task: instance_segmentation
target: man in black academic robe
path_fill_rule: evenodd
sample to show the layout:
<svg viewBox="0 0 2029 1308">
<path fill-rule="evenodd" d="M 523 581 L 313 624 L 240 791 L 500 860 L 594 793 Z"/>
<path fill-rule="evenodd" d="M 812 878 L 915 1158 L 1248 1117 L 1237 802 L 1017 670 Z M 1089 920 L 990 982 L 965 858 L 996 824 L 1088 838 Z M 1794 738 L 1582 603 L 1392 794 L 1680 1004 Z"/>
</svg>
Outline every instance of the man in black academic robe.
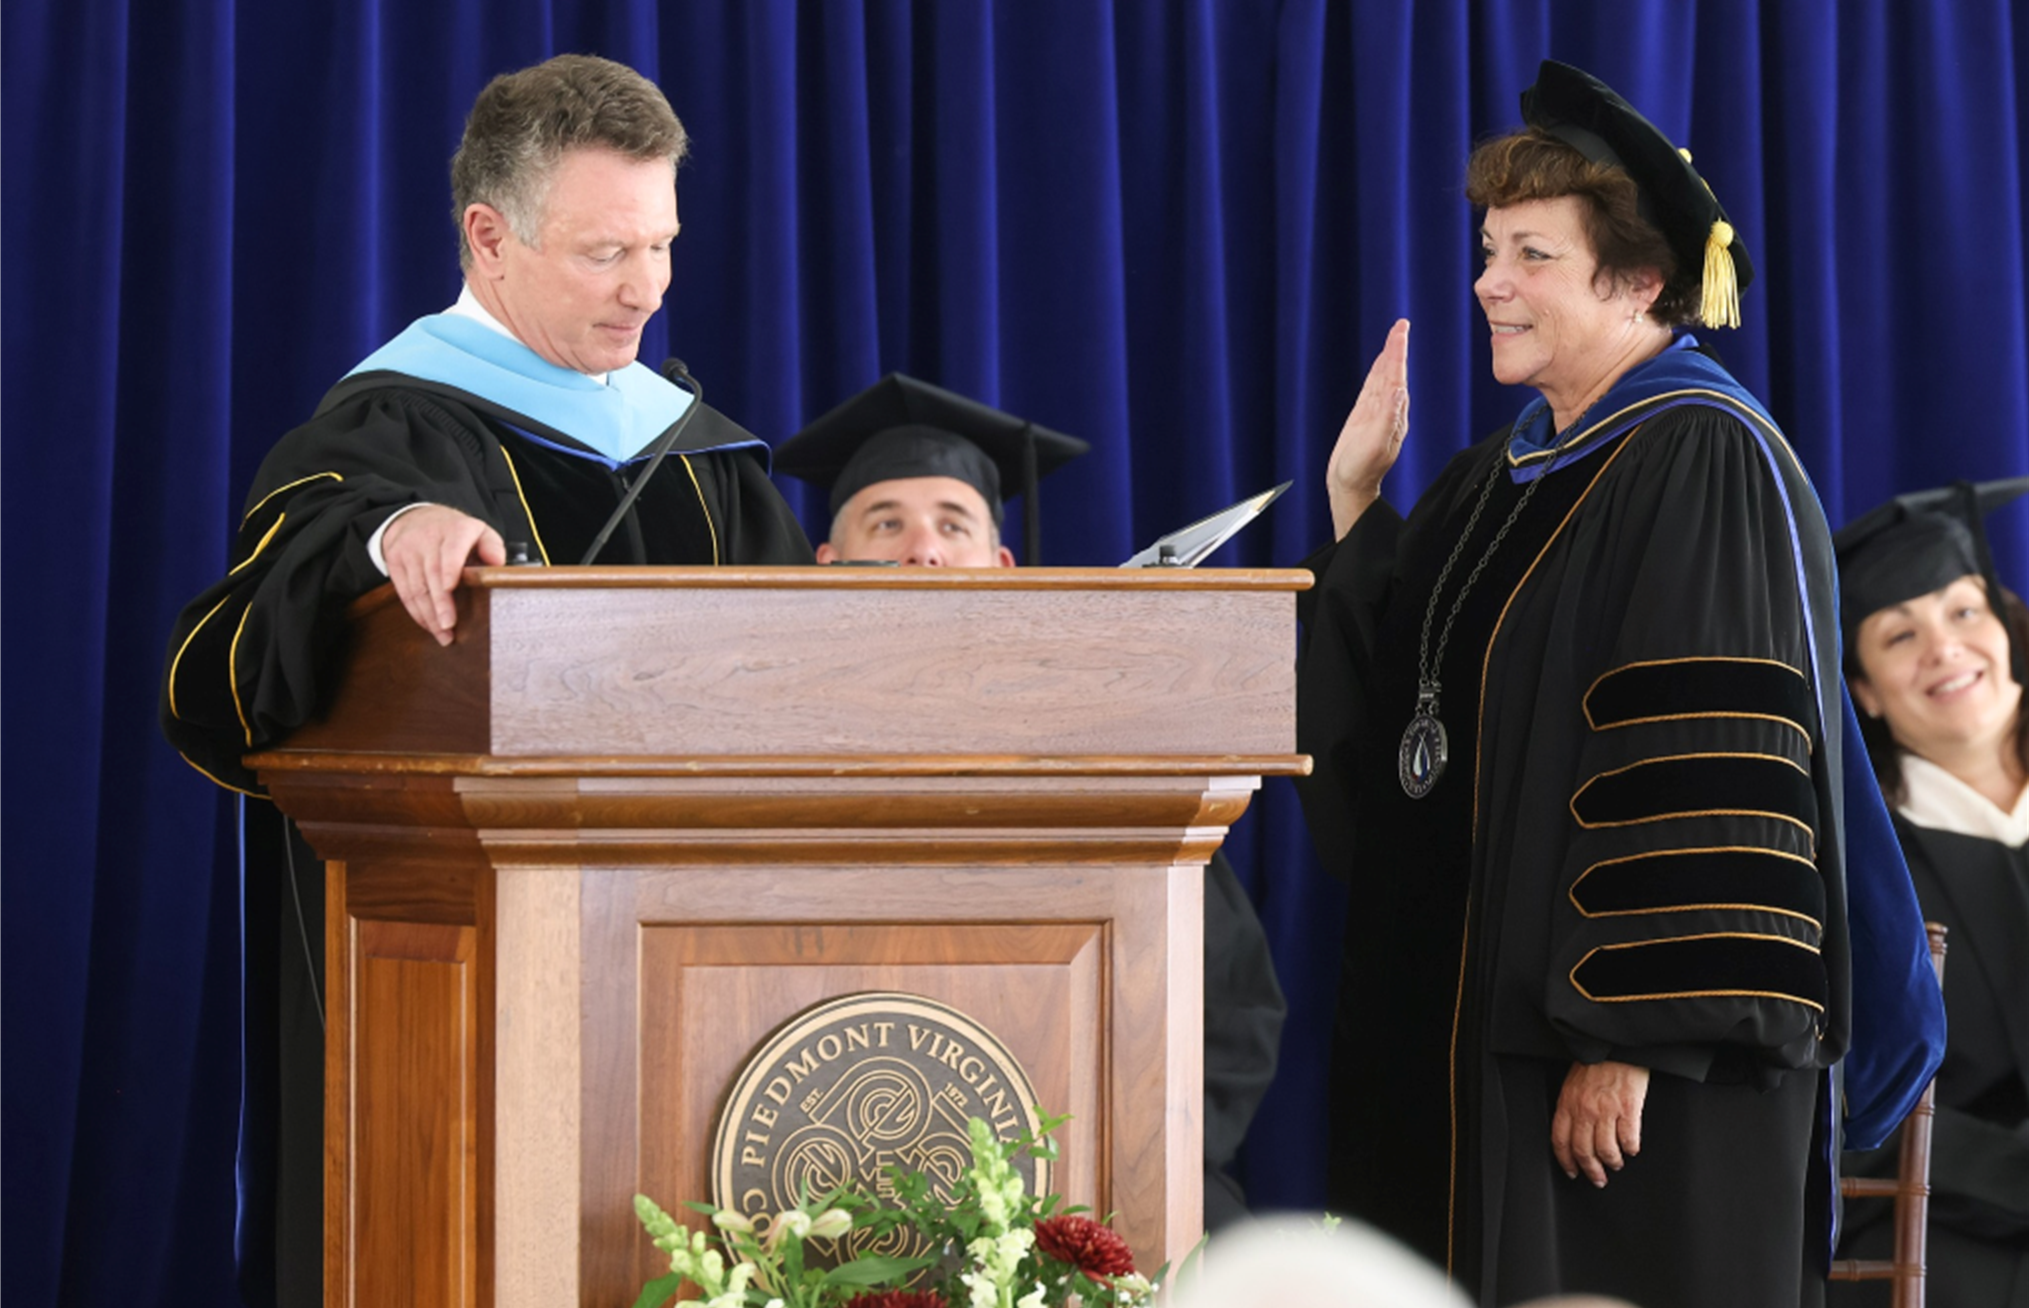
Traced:
<svg viewBox="0 0 2029 1308">
<path fill-rule="evenodd" d="M 833 520 L 829 537 L 816 551 L 820 563 L 890 562 L 918 566 L 1009 567 L 1016 559 L 1000 538 L 1003 495 L 1019 491 L 1033 504 L 1034 480 L 1087 450 L 1086 443 L 902 374 L 892 374 L 821 417 L 780 447 L 781 469 L 827 489 Z M 1230 1169 L 1275 1071 L 1286 1008 L 1263 929 L 1245 890 L 1222 852 L 1215 852 L 1206 867 L 1203 922 L 1204 1216 L 1208 1231 L 1246 1217 L 1245 1195 Z"/>
<path fill-rule="evenodd" d="M 677 226 L 674 179 L 688 139 L 659 90 L 631 70 L 600 58 L 562 56 L 491 82 L 476 102 L 451 171 L 466 287 L 454 307 L 414 323 L 332 388 L 309 421 L 283 437 L 255 477 L 227 574 L 183 610 L 169 644 L 161 718 L 170 741 L 208 777 L 259 798 L 259 782 L 241 761 L 322 712 L 343 659 L 344 611 L 355 598 L 389 580 L 413 618 L 446 645 L 456 637 L 456 588 L 467 563 L 580 563 L 632 488 L 640 491 L 596 561 L 620 564 L 810 563 L 812 554 L 799 526 L 767 478 L 766 450 L 756 438 L 635 360 L 642 328 L 662 303 Z M 241 1159 L 240 1285 L 248 1303 L 321 1303 L 322 866 L 278 813 L 250 802 L 246 814 L 246 1052 Z"/>
</svg>

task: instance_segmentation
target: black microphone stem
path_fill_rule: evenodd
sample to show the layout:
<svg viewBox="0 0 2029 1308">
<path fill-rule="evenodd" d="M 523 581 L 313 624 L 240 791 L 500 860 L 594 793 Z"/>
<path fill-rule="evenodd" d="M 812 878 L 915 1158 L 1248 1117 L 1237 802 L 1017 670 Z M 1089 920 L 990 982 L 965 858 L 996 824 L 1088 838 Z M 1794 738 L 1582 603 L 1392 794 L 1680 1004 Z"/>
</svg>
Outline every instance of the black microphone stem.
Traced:
<svg viewBox="0 0 2029 1308">
<path fill-rule="evenodd" d="M 692 394 L 693 401 L 680 418 L 657 440 L 652 454 L 614 512 L 605 523 L 580 562 L 580 566 L 588 566 L 594 562 L 621 521 L 622 522 L 661 463 L 672 449 L 686 427 L 703 406 L 702 387 L 679 358 L 671 358 L 663 364 L 662 375 L 673 383 L 681 380 Z"/>
</svg>

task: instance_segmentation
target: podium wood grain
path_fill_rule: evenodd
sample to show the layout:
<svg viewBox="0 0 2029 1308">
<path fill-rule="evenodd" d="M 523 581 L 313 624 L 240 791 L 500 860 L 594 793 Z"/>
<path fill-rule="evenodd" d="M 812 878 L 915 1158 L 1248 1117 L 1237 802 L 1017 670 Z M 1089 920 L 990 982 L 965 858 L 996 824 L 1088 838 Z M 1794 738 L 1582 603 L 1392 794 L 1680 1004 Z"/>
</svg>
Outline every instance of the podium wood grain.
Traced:
<svg viewBox="0 0 2029 1308">
<path fill-rule="evenodd" d="M 1197 1240 L 1201 1209 L 1202 867 L 1265 773 L 1294 772 L 1291 574 L 1137 575 L 1038 570 L 1025 586 L 950 574 L 555 570 L 469 572 L 458 641 L 440 651 L 391 604 L 371 598 L 357 609 L 349 674 L 329 717 L 254 763 L 331 868 L 327 1088 L 327 1304 L 625 1303 L 660 1266 L 631 1214 L 637 1190 L 671 1207 L 708 1194 L 711 1129 L 739 1064 L 780 1024 L 817 1001 L 863 990 L 904 990 L 954 1005 L 995 1033 L 1022 1062 L 1047 1110 L 1073 1114 L 1055 1187 L 1116 1220 L 1143 1266 L 1180 1256 Z M 953 627 L 1002 637 L 960 659 L 924 649 Z"/>
</svg>

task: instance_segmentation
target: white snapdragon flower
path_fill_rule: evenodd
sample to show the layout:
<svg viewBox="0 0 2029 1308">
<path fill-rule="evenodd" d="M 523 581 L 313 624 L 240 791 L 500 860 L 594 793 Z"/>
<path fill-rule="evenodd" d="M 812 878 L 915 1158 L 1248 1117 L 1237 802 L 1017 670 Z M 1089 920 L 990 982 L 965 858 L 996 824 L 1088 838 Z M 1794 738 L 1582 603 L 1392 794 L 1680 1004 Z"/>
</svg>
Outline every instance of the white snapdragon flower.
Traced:
<svg viewBox="0 0 2029 1308">
<path fill-rule="evenodd" d="M 734 1210 L 721 1208 L 713 1213 L 711 1219 L 714 1226 L 723 1231 L 752 1235 L 755 1229 L 752 1219 Z"/>
<path fill-rule="evenodd" d="M 969 1271 L 961 1275 L 960 1280 L 967 1290 L 967 1308 L 998 1308 L 1000 1297 L 999 1289 L 989 1277 L 981 1272 Z"/>
<path fill-rule="evenodd" d="M 961 1282 L 968 1288 L 969 1308 L 1006 1308 L 1013 1300 L 1013 1289 L 1021 1261 L 1034 1244 L 1034 1232 L 1021 1228 L 994 1236 L 979 1236 L 968 1244 L 967 1250 L 974 1268 L 961 1276 Z"/>
<path fill-rule="evenodd" d="M 836 1240 L 850 1231 L 853 1225 L 852 1214 L 845 1210 L 834 1208 L 825 1211 L 812 1220 L 808 1234 L 814 1238 Z"/>
<path fill-rule="evenodd" d="M 1017 1229 L 996 1237 L 994 1254 L 995 1266 L 1004 1267 L 1010 1276 L 1023 1257 L 1034 1247 L 1035 1239 L 1033 1231 L 1028 1229 Z"/>
<path fill-rule="evenodd" d="M 1024 1194 L 1024 1186 L 1020 1176 L 1009 1163 L 1005 1150 L 984 1121 L 974 1118 L 969 1123 L 970 1143 L 975 1163 L 970 1172 L 983 1216 L 995 1235 L 1006 1230 Z"/>
</svg>

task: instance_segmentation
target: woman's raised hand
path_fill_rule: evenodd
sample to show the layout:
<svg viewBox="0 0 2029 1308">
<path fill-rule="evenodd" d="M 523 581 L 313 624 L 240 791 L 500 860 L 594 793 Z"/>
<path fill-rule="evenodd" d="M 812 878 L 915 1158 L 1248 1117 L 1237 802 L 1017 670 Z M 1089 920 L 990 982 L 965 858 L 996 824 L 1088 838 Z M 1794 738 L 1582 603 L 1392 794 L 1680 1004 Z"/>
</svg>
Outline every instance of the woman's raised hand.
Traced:
<svg viewBox="0 0 2029 1308">
<path fill-rule="evenodd" d="M 1362 514 L 1379 497 L 1381 480 L 1396 461 L 1408 429 L 1407 351 L 1410 323 L 1402 318 L 1392 326 L 1383 349 L 1371 367 L 1361 391 L 1342 428 L 1327 465 L 1327 489 L 1336 538 L 1343 538 Z"/>
</svg>

